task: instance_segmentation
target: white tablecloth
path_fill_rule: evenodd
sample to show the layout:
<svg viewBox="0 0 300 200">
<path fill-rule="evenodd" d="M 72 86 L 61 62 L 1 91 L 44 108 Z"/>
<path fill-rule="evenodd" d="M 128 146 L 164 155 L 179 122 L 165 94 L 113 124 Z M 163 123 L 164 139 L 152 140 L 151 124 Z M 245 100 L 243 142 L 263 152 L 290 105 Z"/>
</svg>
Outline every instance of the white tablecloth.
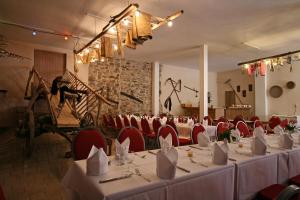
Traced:
<svg viewBox="0 0 300 200">
<path fill-rule="evenodd" d="M 177 123 L 176 126 L 180 137 L 185 137 L 189 138 L 192 130 L 193 126 L 191 126 L 186 123 Z M 210 136 L 216 136 L 216 126 L 208 126 L 204 129 L 206 129 L 206 133 Z"/>
<path fill-rule="evenodd" d="M 143 175 L 151 179 L 150 183 L 146 181 L 140 176 L 134 175 L 130 178 L 101 184 L 98 183 L 100 177 L 96 176 L 94 177 L 86 176 L 86 161 L 84 160 L 74 162 L 62 181 L 64 186 L 70 195 L 71 199 L 92 200 L 96 200 L 107 199 L 111 200 L 120 199 L 141 200 L 160 199 L 164 200 L 183 199 L 197 200 L 200 196 L 203 200 L 233 199 L 234 189 L 234 165 L 230 161 L 228 165 L 218 166 L 211 163 L 211 156 L 209 150 L 201 150 L 193 149 L 194 157 L 196 161 L 201 161 L 210 167 L 205 167 L 192 163 L 187 156 L 186 147 L 178 147 L 179 156 L 178 165 L 191 171 L 191 174 L 177 169 L 175 179 L 171 180 L 160 180 L 156 175 L 156 156 L 147 152 L 139 152 L 138 155 L 132 154 L 129 156 L 134 160 L 132 164 L 120 166 L 115 165 L 112 163 L 109 167 L 109 171 L 106 177 L 113 177 L 123 173 L 129 169 L 139 168 Z M 140 155 L 146 155 L 146 158 L 141 158 Z"/>
</svg>

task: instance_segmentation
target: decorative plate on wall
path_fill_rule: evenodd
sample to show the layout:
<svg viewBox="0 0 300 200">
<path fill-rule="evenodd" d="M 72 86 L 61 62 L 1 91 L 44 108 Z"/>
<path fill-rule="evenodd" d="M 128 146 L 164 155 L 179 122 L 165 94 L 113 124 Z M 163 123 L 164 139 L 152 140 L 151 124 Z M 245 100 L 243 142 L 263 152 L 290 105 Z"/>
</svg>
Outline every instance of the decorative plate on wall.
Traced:
<svg viewBox="0 0 300 200">
<path fill-rule="evenodd" d="M 271 97 L 275 98 L 279 98 L 283 93 L 283 89 L 279 86 L 277 85 L 275 85 L 271 87 L 269 92 Z"/>
<path fill-rule="evenodd" d="M 286 84 L 286 85 L 288 89 L 292 89 L 295 88 L 296 85 L 295 82 L 291 81 L 288 81 Z"/>
</svg>

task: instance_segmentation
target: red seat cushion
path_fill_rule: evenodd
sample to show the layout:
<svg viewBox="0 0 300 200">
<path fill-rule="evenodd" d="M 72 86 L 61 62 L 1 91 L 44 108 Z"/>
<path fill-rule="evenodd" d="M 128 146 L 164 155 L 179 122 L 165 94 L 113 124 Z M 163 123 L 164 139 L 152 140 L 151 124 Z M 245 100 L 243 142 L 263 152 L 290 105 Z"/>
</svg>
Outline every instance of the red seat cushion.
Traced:
<svg viewBox="0 0 300 200">
<path fill-rule="evenodd" d="M 179 144 L 182 145 L 187 145 L 192 143 L 192 142 L 191 138 L 183 138 L 179 137 L 178 140 L 179 140 Z"/>
<path fill-rule="evenodd" d="M 286 186 L 279 184 L 275 184 L 271 185 L 265 188 L 258 193 L 259 199 L 266 200 L 271 200 L 276 199 L 276 198 L 279 194 L 280 192 L 284 190 Z"/>
<path fill-rule="evenodd" d="M 294 184 L 295 185 L 300 186 L 300 175 L 296 175 L 298 176 L 293 177 L 289 180 L 290 184 Z"/>
</svg>

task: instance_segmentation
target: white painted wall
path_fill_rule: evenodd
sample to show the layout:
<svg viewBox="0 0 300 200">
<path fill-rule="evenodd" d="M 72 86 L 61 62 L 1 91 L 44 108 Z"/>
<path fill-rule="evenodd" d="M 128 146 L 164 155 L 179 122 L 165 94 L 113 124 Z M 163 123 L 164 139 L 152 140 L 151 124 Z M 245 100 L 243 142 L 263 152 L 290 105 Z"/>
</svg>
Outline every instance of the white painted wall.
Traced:
<svg viewBox="0 0 300 200">
<path fill-rule="evenodd" d="M 173 80 L 177 81 L 181 78 L 182 84 L 181 92 L 179 93 L 179 97 L 182 103 L 190 103 L 194 106 L 199 106 L 199 93 L 197 99 L 194 92 L 183 87 L 185 85 L 191 88 L 196 88 L 194 89 L 199 90 L 199 69 L 185 68 L 186 67 L 167 65 L 161 65 L 161 77 L 160 75 L 161 87 L 160 102 L 163 106 L 165 100 L 170 94 L 172 90 L 172 87 L 170 83 L 165 84 L 166 78 L 167 80 L 170 76 Z M 211 93 L 212 103 L 215 107 L 217 104 L 217 75 L 213 72 L 208 72 L 208 89 Z M 171 114 L 178 115 L 183 114 L 183 110 L 180 105 L 174 92 L 172 98 L 172 107 Z M 162 106 L 163 109 L 159 112 L 167 112 L 167 110 Z"/>
<path fill-rule="evenodd" d="M 30 70 L 34 64 L 34 49 L 44 50 L 62 53 L 67 53 L 67 69 L 73 72 L 74 68 L 73 52 L 70 50 L 41 45 L 25 43 L 16 41 L 8 41 L 7 51 L 8 50 L 22 56 L 30 58 L 30 60 L 24 59 L 25 60 L 20 60 L 8 58 L 0 58 L 0 89 L 4 89 L 9 91 L 6 96 L 0 95 L 0 126 L 14 126 L 16 123 L 16 113 L 15 108 L 21 106 L 27 105 L 27 101 L 23 100 L 28 76 Z M 79 77 L 83 79 L 84 82 L 87 82 L 88 78 L 88 67 L 81 65 L 79 68 Z"/>
</svg>

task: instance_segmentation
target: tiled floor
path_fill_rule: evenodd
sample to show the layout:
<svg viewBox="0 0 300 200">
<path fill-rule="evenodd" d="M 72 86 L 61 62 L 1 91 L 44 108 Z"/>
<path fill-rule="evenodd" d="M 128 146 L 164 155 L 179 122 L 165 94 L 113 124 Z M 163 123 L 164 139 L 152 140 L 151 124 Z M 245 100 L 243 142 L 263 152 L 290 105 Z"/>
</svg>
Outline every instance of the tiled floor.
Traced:
<svg viewBox="0 0 300 200">
<path fill-rule="evenodd" d="M 69 143 L 59 135 L 50 133 L 42 135 L 36 138 L 31 158 L 26 158 L 24 154 L 24 144 L 25 140 L 15 136 L 14 130 L 0 131 L 0 183 L 4 191 L 5 197 L 9 200 L 45 200 L 43 199 L 60 200 L 67 199 L 66 193 L 65 193 L 61 184 L 61 181 L 69 166 L 73 159 L 68 159 L 64 158 L 65 152 L 69 150 Z"/>
</svg>

